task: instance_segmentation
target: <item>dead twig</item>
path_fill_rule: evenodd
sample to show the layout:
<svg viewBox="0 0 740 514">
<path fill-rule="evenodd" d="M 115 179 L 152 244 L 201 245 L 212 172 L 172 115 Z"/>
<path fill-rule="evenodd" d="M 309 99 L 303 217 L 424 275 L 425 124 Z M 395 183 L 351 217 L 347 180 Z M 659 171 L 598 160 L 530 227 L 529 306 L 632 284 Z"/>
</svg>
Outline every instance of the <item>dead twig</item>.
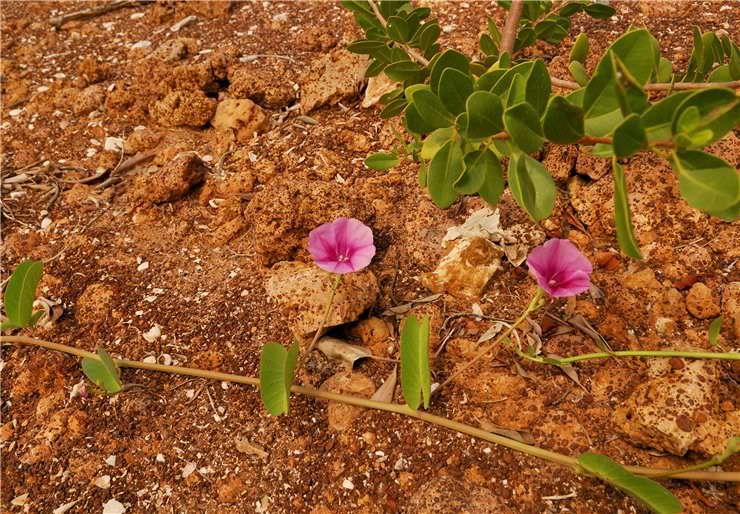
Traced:
<svg viewBox="0 0 740 514">
<path fill-rule="evenodd" d="M 81 20 L 93 18 L 112 11 L 127 7 L 132 7 L 144 3 L 149 0 L 116 0 L 93 8 L 81 10 L 55 17 L 49 19 L 49 23 L 58 30 L 67 22 L 75 20 Z"/>
<path fill-rule="evenodd" d="M 513 0 L 510 7 L 502 33 L 500 51 L 502 55 L 505 51 L 510 55 L 512 55 L 517 33 L 519 28 L 519 22 L 523 12 L 524 4 L 524 0 Z"/>
</svg>

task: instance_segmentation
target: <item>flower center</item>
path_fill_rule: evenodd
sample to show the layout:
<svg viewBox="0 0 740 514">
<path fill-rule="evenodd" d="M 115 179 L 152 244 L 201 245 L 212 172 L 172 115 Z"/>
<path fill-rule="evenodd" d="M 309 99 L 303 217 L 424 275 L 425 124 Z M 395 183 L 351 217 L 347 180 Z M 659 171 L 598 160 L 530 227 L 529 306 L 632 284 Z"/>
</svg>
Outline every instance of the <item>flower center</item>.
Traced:
<svg viewBox="0 0 740 514">
<path fill-rule="evenodd" d="M 548 285 L 551 285 L 549 286 L 554 287 L 556 284 L 557 286 L 557 281 L 553 279 L 551 279 L 548 281 Z"/>
<path fill-rule="evenodd" d="M 339 255 L 337 258 L 337 261 L 340 262 L 346 262 L 350 260 L 351 259 L 347 256 L 343 255 Z"/>
</svg>

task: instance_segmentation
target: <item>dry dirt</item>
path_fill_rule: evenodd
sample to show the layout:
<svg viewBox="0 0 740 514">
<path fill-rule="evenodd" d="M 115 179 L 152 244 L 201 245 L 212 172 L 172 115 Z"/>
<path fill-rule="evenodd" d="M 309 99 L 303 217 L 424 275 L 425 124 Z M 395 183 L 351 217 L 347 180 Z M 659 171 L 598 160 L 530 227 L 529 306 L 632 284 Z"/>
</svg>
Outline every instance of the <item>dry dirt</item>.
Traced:
<svg viewBox="0 0 740 514">
<path fill-rule="evenodd" d="M 93 351 L 99 344 L 114 355 L 257 376 L 261 345 L 292 338 L 288 322 L 264 291 L 270 265 L 282 260 L 305 260 L 307 231 L 341 214 L 359 217 L 374 229 L 378 254 L 370 267 L 380 287 L 379 301 L 362 318 L 376 318 L 393 305 L 432 294 L 421 285 L 421 274 L 435 270 L 445 232 L 484 204 L 475 198 L 439 212 L 416 183 L 416 164 L 405 164 L 386 173 L 365 169 L 363 157 L 392 143 L 391 123 L 380 120 L 377 107 L 362 110 L 355 76 L 363 61 L 347 57 L 340 48 L 359 35 L 348 13 L 332 2 L 159 2 L 129 7 L 52 30 L 48 18 L 92 6 L 95 2 L 2 2 L 2 271 L 4 279 L 22 258 L 44 259 L 45 271 L 39 294 L 64 308 L 61 317 L 34 330 L 35 336 Z M 50 512 L 73 501 L 69 512 L 98 512 L 114 498 L 130 513 L 147 512 L 490 512 L 642 512 L 642 508 L 620 492 L 552 464 L 432 426 L 379 412 L 361 412 L 354 423 L 330 423 L 325 403 L 295 396 L 289 417 L 270 418 L 253 389 L 125 369 L 123 379 L 146 389 L 109 398 L 70 399 L 70 390 L 84 378 L 76 359 L 37 349 L 4 346 L 2 360 L 2 511 Z M 566 355 L 594 351 L 593 341 L 580 331 L 564 331 L 555 320 L 583 315 L 615 349 L 706 347 L 710 318 L 725 313 L 721 344 L 737 349 L 740 327 L 739 226 L 693 212 L 680 198 L 674 174 L 656 158 L 639 155 L 626 165 L 638 238 L 647 258 L 639 265 L 619 255 L 613 228 L 610 175 L 585 153 L 545 151 L 561 187 L 558 209 L 542 226 L 550 237 L 569 237 L 596 263 L 593 294 L 552 303 L 538 315 L 545 352 Z M 518 371 L 510 355 L 503 352 L 442 392 L 430 411 L 477 426 L 488 423 L 525 432 L 539 446 L 574 455 L 592 449 L 624 463 L 676 468 L 700 462 L 716 447 L 717 423 L 737 427 L 739 367 L 723 364 L 695 370 L 676 358 L 667 367 L 635 360 L 594 361 L 577 366 L 582 389 L 557 370 L 529 365 Z M 562 48 L 539 44 L 531 53 L 543 55 L 554 74 L 567 79 L 564 63 L 573 37 L 584 31 L 591 37 L 592 58 L 631 24 L 648 26 L 680 70 L 691 51 L 690 26 L 738 33 L 739 11 L 732 3 L 685 3 L 619 4 L 616 18 L 597 22 L 578 14 Z M 449 315 L 472 312 L 472 302 L 447 295 L 414 311 L 432 315 L 433 349 L 454 330 L 440 356 L 432 361 L 434 380 L 441 381 L 459 364 L 491 322 Z M 431 2 L 445 28 L 440 44 L 474 53 L 487 14 L 501 22 L 504 13 L 493 2 Z M 534 287 L 524 268 L 506 264 L 492 279 L 477 302 L 485 315 L 511 319 L 526 305 Z M 738 512 L 740 492 L 736 484 L 666 482 L 690 512 Z M 398 320 L 392 316 L 339 328 L 334 332 L 387 357 L 397 357 Z M 391 363 L 362 360 L 348 390 L 365 395 L 387 378 Z M 660 395 L 692 377 L 711 377 L 711 389 L 697 393 L 701 406 Z M 326 105 L 305 113 L 296 106 L 306 90 L 313 95 L 324 71 L 336 89 Z M 298 380 L 318 386 L 343 368 L 315 354 Z M 646 431 L 635 419 L 669 419 L 689 434 L 676 442 Z M 527 223 L 507 192 L 500 206 L 504 224 Z M 738 140 L 731 135 L 713 150 L 738 165 Z M 170 27 L 192 14 L 197 20 L 174 33 Z M 681 458 L 668 453 L 678 445 L 689 452 Z M 740 470 L 736 456 L 723 469 Z M 152 326 L 160 326 L 161 338 L 149 337 Z"/>
</svg>

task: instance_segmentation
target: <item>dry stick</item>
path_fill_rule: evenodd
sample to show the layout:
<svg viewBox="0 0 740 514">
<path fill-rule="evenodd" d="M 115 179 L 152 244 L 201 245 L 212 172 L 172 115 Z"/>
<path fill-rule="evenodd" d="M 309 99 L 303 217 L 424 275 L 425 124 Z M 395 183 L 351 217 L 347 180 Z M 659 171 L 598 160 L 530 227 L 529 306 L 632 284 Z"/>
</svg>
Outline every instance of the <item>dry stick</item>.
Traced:
<svg viewBox="0 0 740 514">
<path fill-rule="evenodd" d="M 82 10 L 52 18 L 50 18 L 49 23 L 55 28 L 60 29 L 63 24 L 69 21 L 87 19 L 93 18 L 111 11 L 126 7 L 133 6 L 144 2 L 141 0 L 116 0 L 98 7 Z"/>
<path fill-rule="evenodd" d="M 575 144 L 589 145 L 600 144 L 613 144 L 613 138 L 605 137 L 585 136 L 575 141 Z M 671 141 L 657 141 L 650 143 L 651 146 L 658 147 L 672 148 L 676 145 Z M 512 137 L 506 132 L 500 132 L 491 136 L 491 139 L 502 140 L 507 140 Z"/>
<path fill-rule="evenodd" d="M 500 53 L 502 54 L 506 51 L 510 56 L 512 55 L 516 37 L 519 27 L 519 22 L 523 12 L 524 4 L 524 0 L 513 0 L 506 18 L 505 25 L 502 34 L 500 49 Z"/>
<path fill-rule="evenodd" d="M 312 397 L 375 410 L 390 412 L 418 419 L 518 451 L 566 466 L 578 473 L 582 471 L 575 458 L 526 444 L 467 425 L 425 412 L 410 409 L 405 405 L 381 402 L 363 398 L 328 392 L 301 386 L 291 386 L 291 392 Z M 199 369 L 122 359 L 113 359 L 117 366 L 154 371 L 249 385 L 259 388 L 259 379 L 257 378 Z M 740 472 L 707 472 L 657 469 L 634 466 L 624 466 L 629 472 L 648 477 L 668 477 L 665 473 L 671 473 L 670 479 L 704 480 L 728 482 L 740 482 Z M 25 336 L 0 336 L 0 343 L 17 343 L 42 347 L 83 358 L 100 360 L 97 354 L 60 344 Z"/>
</svg>

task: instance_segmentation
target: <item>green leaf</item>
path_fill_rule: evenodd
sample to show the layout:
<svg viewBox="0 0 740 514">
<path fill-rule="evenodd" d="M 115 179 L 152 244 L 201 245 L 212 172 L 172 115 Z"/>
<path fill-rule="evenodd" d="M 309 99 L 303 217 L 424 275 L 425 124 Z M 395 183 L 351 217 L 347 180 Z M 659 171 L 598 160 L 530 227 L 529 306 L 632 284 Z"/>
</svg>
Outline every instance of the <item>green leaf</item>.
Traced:
<svg viewBox="0 0 740 514">
<path fill-rule="evenodd" d="M 598 19 L 605 19 L 609 18 L 615 14 L 615 9 L 609 6 L 602 3 L 598 3 L 594 2 L 589 4 L 584 7 L 584 11 L 593 18 Z"/>
<path fill-rule="evenodd" d="M 687 151 L 683 152 L 673 152 L 670 159 L 671 165 L 678 174 L 680 191 L 685 200 L 695 208 L 705 211 L 711 214 L 731 208 L 740 201 L 740 173 L 727 162 L 716 156 L 700 151 Z"/>
<path fill-rule="evenodd" d="M 698 110 L 701 124 L 694 129 L 697 131 L 707 129 L 712 130 L 713 136 L 706 144 L 710 144 L 720 139 L 737 125 L 740 118 L 740 100 L 732 89 L 725 88 L 713 88 L 696 91 L 687 96 L 674 112 L 672 124 L 672 131 L 674 135 L 679 133 L 678 126 L 681 116 L 685 110 L 695 106 Z"/>
<path fill-rule="evenodd" d="M 474 89 L 477 91 L 491 91 L 498 81 L 506 74 L 508 70 L 503 68 L 496 68 L 488 71 L 479 77 L 475 84 Z"/>
<path fill-rule="evenodd" d="M 708 331 L 708 338 L 709 342 L 713 347 L 717 346 L 720 333 L 724 319 L 723 316 L 719 316 L 712 321 L 709 326 Z"/>
<path fill-rule="evenodd" d="M 437 207 L 444 209 L 449 207 L 457 200 L 458 194 L 454 188 L 454 184 L 463 172 L 464 167 L 462 151 L 458 142 L 453 140 L 445 143 L 430 162 L 428 174 L 428 189 L 433 201 Z"/>
<path fill-rule="evenodd" d="M 389 48 L 384 41 L 366 40 L 360 40 L 349 44 L 346 49 L 353 53 L 369 55 L 377 51 Z"/>
<path fill-rule="evenodd" d="M 673 65 L 671 61 L 666 58 L 660 57 L 658 65 L 658 69 L 656 77 L 656 81 L 661 83 L 665 83 L 670 82 L 673 71 Z"/>
<path fill-rule="evenodd" d="M 523 26 L 519 31 L 516 38 L 514 48 L 514 53 L 515 53 L 524 48 L 528 47 L 532 45 L 536 42 L 536 31 L 532 27 L 528 26 Z"/>
<path fill-rule="evenodd" d="M 727 65 L 722 65 L 713 70 L 706 81 L 711 82 L 728 82 L 733 80 L 731 76 L 729 66 Z"/>
<path fill-rule="evenodd" d="M 427 185 L 427 170 L 426 161 L 422 158 L 419 163 L 418 178 L 419 187 L 424 189 Z"/>
<path fill-rule="evenodd" d="M 415 134 L 427 134 L 433 132 L 437 128 L 429 124 L 421 117 L 418 110 L 414 104 L 411 103 L 406 106 L 404 113 L 405 117 L 405 124 L 409 131 Z"/>
<path fill-rule="evenodd" d="M 396 42 L 404 43 L 408 41 L 409 37 L 409 28 L 405 19 L 398 16 L 393 16 L 388 19 L 386 28 L 389 36 Z"/>
<path fill-rule="evenodd" d="M 534 29 L 537 38 L 552 44 L 560 43 L 568 34 L 568 30 L 561 25 L 554 17 L 548 17 L 535 25 Z M 561 18 L 566 20 L 568 18 Z"/>
<path fill-rule="evenodd" d="M 588 37 L 586 33 L 581 33 L 576 39 L 572 48 L 570 52 L 569 58 L 569 62 L 578 62 L 583 65 L 585 64 L 589 49 L 589 41 Z"/>
<path fill-rule="evenodd" d="M 621 165 L 613 158 L 614 194 L 615 222 L 618 242 L 623 252 L 634 259 L 641 260 L 642 256 L 634 236 L 627 190 L 626 179 Z"/>
<path fill-rule="evenodd" d="M 423 68 L 418 64 L 412 61 L 402 60 L 388 65 L 384 70 L 386 75 L 392 80 L 402 82 L 413 79 L 423 73 Z"/>
<path fill-rule="evenodd" d="M 120 372 L 108 353 L 102 348 L 97 348 L 98 359 L 87 357 L 82 360 L 82 368 L 84 373 L 88 378 L 92 382 L 103 390 L 106 394 L 114 394 L 119 393 L 122 389 L 120 379 Z"/>
<path fill-rule="evenodd" d="M 454 123 L 454 118 L 444 106 L 439 96 L 426 89 L 420 89 L 412 93 L 412 97 L 413 103 L 425 124 L 433 129 L 448 127 Z"/>
<path fill-rule="evenodd" d="M 648 95 L 643 88 L 632 76 L 630 72 L 616 55 L 612 55 L 613 70 L 615 78 L 615 89 L 622 113 L 626 117 L 632 113 L 640 113 L 646 110 L 648 102 Z"/>
<path fill-rule="evenodd" d="M 498 47 L 489 34 L 481 34 L 479 41 L 479 45 L 484 53 L 489 56 L 498 56 Z"/>
<path fill-rule="evenodd" d="M 545 110 L 551 94 L 551 80 L 546 66 L 541 59 L 537 59 L 534 63 L 527 78 L 525 96 L 528 103 L 533 106 L 538 116 L 541 116 Z"/>
<path fill-rule="evenodd" d="M 689 95 L 694 93 L 691 91 L 684 91 L 672 94 L 650 106 L 647 110 L 642 113 L 641 118 L 646 131 L 649 142 L 670 140 L 672 137 L 672 129 L 671 129 L 674 113 L 678 107 Z"/>
<path fill-rule="evenodd" d="M 487 91 L 477 91 L 468 97 L 466 106 L 467 118 L 467 126 L 465 136 L 471 139 L 478 139 L 487 137 L 500 132 L 504 129 L 503 120 L 503 107 L 500 98 L 496 95 Z"/>
<path fill-rule="evenodd" d="M 43 271 L 43 262 L 26 260 L 20 263 L 12 274 L 9 280 L 5 291 L 4 300 L 6 315 L 9 321 L 16 325 L 17 328 L 25 327 L 29 325 L 33 314 L 32 309 L 37 287 Z"/>
<path fill-rule="evenodd" d="M 551 98 L 545 113 L 543 123 L 543 131 L 544 135 L 549 141 L 561 144 L 570 144 L 574 143 L 584 136 L 584 114 L 583 109 L 570 103 L 566 98 L 556 95 Z"/>
<path fill-rule="evenodd" d="M 531 105 L 523 102 L 507 109 L 504 113 L 504 125 L 512 140 L 520 149 L 526 153 L 533 153 L 538 151 L 541 147 L 545 140 L 543 136 L 543 130 L 537 113 Z"/>
<path fill-rule="evenodd" d="M 420 155 L 422 159 L 430 161 L 434 157 L 441 147 L 451 139 L 452 139 L 454 132 L 454 128 L 448 127 L 437 129 L 427 136 L 423 143 Z"/>
<path fill-rule="evenodd" d="M 428 23 L 422 26 L 419 39 L 419 47 L 426 53 L 436 42 L 441 32 L 441 29 L 438 23 Z"/>
<path fill-rule="evenodd" d="M 465 155 L 464 160 L 464 170 L 454 184 L 455 190 L 463 194 L 476 194 L 485 182 L 486 178 L 489 173 L 496 173 L 496 169 L 501 170 L 501 166 L 500 162 L 491 151 L 487 150 L 475 150 Z"/>
<path fill-rule="evenodd" d="M 555 205 L 557 193 L 554 181 L 546 169 L 540 162 L 525 154 L 512 154 L 509 160 L 508 174 L 509 186 L 515 199 L 522 209 L 535 221 L 546 219 L 551 213 Z"/>
<path fill-rule="evenodd" d="M 589 79 L 585 68 L 579 61 L 574 61 L 569 64 L 568 69 L 571 75 L 574 79 L 581 87 L 585 87 L 588 83 Z"/>
<path fill-rule="evenodd" d="M 260 364 L 260 394 L 264 405 L 271 415 L 276 416 L 288 413 L 290 391 L 299 354 L 299 343 L 295 340 L 288 351 L 279 343 L 267 343 L 262 349 Z"/>
<path fill-rule="evenodd" d="M 477 191 L 480 197 L 488 203 L 493 206 L 497 205 L 505 187 L 503 175 L 503 169 L 501 163 L 496 155 L 493 155 L 494 160 L 488 160 L 483 163 L 487 169 L 483 184 Z"/>
<path fill-rule="evenodd" d="M 428 408 L 431 395 L 431 376 L 428 357 L 429 331 L 429 316 L 424 316 L 420 323 L 415 315 L 410 315 L 405 320 L 401 332 L 401 382 L 403 394 L 409 409 L 417 410 L 423 399 L 424 408 Z"/>
<path fill-rule="evenodd" d="M 394 117 L 404 111 L 407 105 L 407 102 L 405 98 L 397 98 L 388 103 L 381 111 L 379 115 L 382 119 L 388 119 Z"/>
<path fill-rule="evenodd" d="M 560 16 L 570 17 L 579 12 L 583 10 L 583 2 L 575 1 L 573 2 L 567 2 L 560 8 L 558 12 Z"/>
<path fill-rule="evenodd" d="M 668 490 L 656 482 L 630 473 L 623 467 L 608 457 L 590 452 L 579 455 L 578 463 L 587 473 L 593 475 L 619 489 L 647 506 L 651 511 L 661 514 L 675 514 L 683 511 L 683 507 L 680 501 Z"/>
<path fill-rule="evenodd" d="M 501 42 L 501 35 L 500 31 L 497 26 L 495 20 L 490 17 L 487 17 L 487 26 L 488 32 L 494 42 L 498 46 Z"/>
<path fill-rule="evenodd" d="M 386 170 L 398 165 L 399 159 L 396 155 L 384 153 L 376 153 L 368 156 L 364 161 L 365 164 L 368 168 L 376 170 Z"/>
<path fill-rule="evenodd" d="M 11 329 L 22 328 L 20 325 L 11 321 L 7 321 L 0 323 L 0 331 L 11 330 Z"/>
<path fill-rule="evenodd" d="M 44 311 L 43 310 L 39 310 L 35 312 L 34 312 L 31 317 L 27 326 L 34 327 L 38 321 L 44 313 Z"/>
<path fill-rule="evenodd" d="M 631 114 L 620 124 L 614 132 L 613 139 L 613 150 L 617 158 L 625 158 L 645 148 L 647 141 L 645 130 L 640 117 L 638 114 Z"/>
<path fill-rule="evenodd" d="M 438 94 L 443 104 L 449 112 L 455 115 L 465 111 L 467 98 L 473 93 L 473 83 L 471 77 L 467 74 L 453 68 L 447 68 L 441 75 Z"/>
<path fill-rule="evenodd" d="M 457 51 L 449 49 L 440 55 L 431 65 L 430 80 L 431 91 L 437 94 L 442 74 L 447 68 L 453 68 L 467 75 L 470 75 L 470 64 L 467 56 Z"/>
</svg>

